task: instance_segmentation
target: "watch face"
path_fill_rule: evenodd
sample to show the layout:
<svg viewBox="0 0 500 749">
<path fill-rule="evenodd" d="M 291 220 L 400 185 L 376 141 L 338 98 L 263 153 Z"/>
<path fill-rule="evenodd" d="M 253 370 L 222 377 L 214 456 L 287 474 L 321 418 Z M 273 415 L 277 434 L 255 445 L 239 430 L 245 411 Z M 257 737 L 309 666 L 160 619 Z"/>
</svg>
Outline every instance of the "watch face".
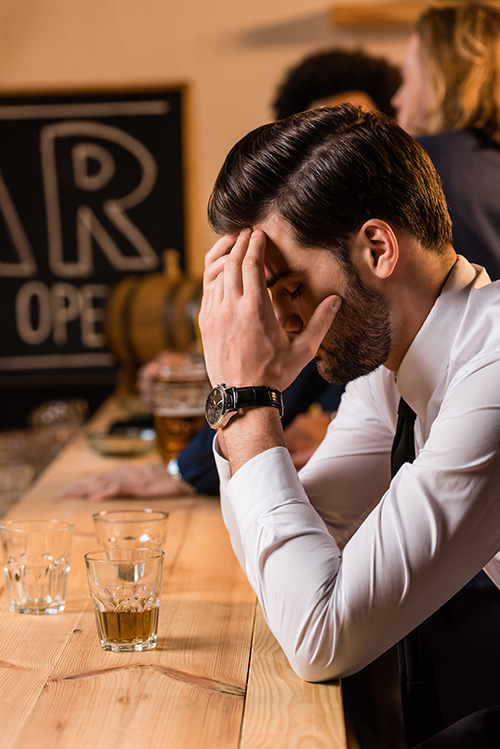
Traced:
<svg viewBox="0 0 500 749">
<path fill-rule="evenodd" d="M 215 386 L 209 393 L 207 397 L 205 409 L 205 416 L 208 423 L 212 428 L 217 428 L 222 420 L 224 414 L 225 396 L 223 388 L 219 386 Z"/>
</svg>

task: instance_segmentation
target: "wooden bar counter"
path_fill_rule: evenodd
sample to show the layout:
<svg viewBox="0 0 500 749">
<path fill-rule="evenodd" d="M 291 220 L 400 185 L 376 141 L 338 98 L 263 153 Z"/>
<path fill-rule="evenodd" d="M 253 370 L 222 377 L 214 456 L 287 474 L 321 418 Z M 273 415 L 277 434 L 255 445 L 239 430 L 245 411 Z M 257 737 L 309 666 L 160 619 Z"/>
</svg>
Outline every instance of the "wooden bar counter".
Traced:
<svg viewBox="0 0 500 749">
<path fill-rule="evenodd" d="M 9 611 L 4 574 L 0 583 L 0 746 L 4 749 L 79 749 L 171 748 L 176 749 L 337 748 L 347 747 L 339 683 L 309 684 L 295 676 L 263 619 L 255 597 L 234 556 L 221 517 L 218 499 L 209 497 L 148 500 L 116 499 L 98 503 L 60 498 L 61 488 L 79 478 L 123 466 L 126 459 L 103 458 L 92 450 L 85 439 L 85 429 L 60 454 L 6 517 L 11 519 L 52 518 L 74 522 L 75 527 L 65 612 L 57 615 L 22 615 Z M 101 509 L 138 506 L 164 509 L 170 513 L 165 550 L 165 569 L 157 648 L 141 653 L 115 653 L 101 650 L 85 573 L 83 554 L 97 547 L 91 514 Z M 93 423 L 105 423 L 118 415 L 116 402 L 109 402 Z M 133 463 L 159 460 L 154 453 Z"/>
</svg>

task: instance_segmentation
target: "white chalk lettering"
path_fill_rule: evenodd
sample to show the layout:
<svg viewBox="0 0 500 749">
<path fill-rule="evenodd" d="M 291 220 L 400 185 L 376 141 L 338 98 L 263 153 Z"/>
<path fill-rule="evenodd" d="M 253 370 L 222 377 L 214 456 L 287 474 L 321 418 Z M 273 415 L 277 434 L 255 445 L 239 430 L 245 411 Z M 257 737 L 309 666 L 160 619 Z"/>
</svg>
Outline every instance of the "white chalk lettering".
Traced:
<svg viewBox="0 0 500 749">
<path fill-rule="evenodd" d="M 41 130 L 41 154 L 48 229 L 49 263 L 53 273 L 60 277 L 90 277 L 94 271 L 93 248 L 96 243 L 113 268 L 122 271 L 151 270 L 159 266 L 158 256 L 144 235 L 128 216 L 126 212 L 143 202 L 150 194 L 156 181 L 157 165 L 152 155 L 144 145 L 127 133 L 117 128 L 90 121 L 67 121 L 49 125 Z M 61 187 L 58 180 L 56 153 L 58 144 L 65 138 L 77 138 L 81 141 L 72 147 L 71 154 L 72 168 L 75 190 L 88 192 L 88 199 L 75 208 L 75 232 L 65 250 L 61 214 Z M 111 144 L 122 148 L 136 160 L 140 180 L 131 191 L 124 195 L 109 197 L 109 183 L 116 171 L 117 166 L 111 150 Z M 125 255 L 97 215 L 105 218 L 130 244 L 135 253 Z M 68 253 L 76 240 L 76 259 L 68 259 Z M 97 162 L 99 170 L 93 173 L 89 170 L 92 162 Z M 84 138 L 100 140 L 100 145 Z M 69 189 L 65 185 L 64 194 Z"/>
<path fill-rule="evenodd" d="M 115 163 L 109 151 L 95 144 L 89 143 L 76 145 L 72 150 L 73 172 L 76 186 L 84 190 L 89 191 L 93 191 L 101 189 L 108 184 L 115 172 Z M 91 174 L 89 168 L 92 162 L 99 163 L 99 170 Z"/>
<path fill-rule="evenodd" d="M 81 313 L 81 295 L 78 289 L 70 283 L 56 283 L 52 288 L 51 298 L 53 329 L 53 339 L 55 344 L 59 346 L 65 345 L 68 341 L 68 323 L 80 317 Z"/>
<path fill-rule="evenodd" d="M 107 344 L 107 339 L 104 332 L 98 332 L 99 323 L 103 323 L 106 318 L 106 310 L 105 305 L 98 306 L 94 306 L 94 300 L 105 300 L 109 295 L 109 287 L 97 284 L 88 284 L 81 288 L 82 307 L 81 318 L 82 343 L 89 348 L 98 348 L 103 347 Z"/>
<path fill-rule="evenodd" d="M 18 292 L 15 305 L 17 326 L 20 338 L 28 344 L 39 344 L 45 341 L 49 336 L 52 328 L 50 311 L 51 307 L 49 290 L 46 285 L 39 281 L 32 281 L 23 285 Z"/>
<path fill-rule="evenodd" d="M 32 277 L 36 275 L 37 267 L 31 247 L 11 197 L 0 171 L 0 213 L 3 218 L 9 236 L 13 245 L 17 258 L 16 262 L 2 260 L 2 246 L 0 242 L 0 276 L 9 277 Z"/>
<path fill-rule="evenodd" d="M 16 325 L 20 339 L 28 344 L 39 345 L 51 340 L 57 347 L 63 347 L 68 343 L 70 326 L 77 326 L 79 337 L 85 349 L 104 348 L 108 342 L 103 330 L 106 313 L 106 306 L 105 302 L 109 295 L 109 287 L 101 284 L 87 284 L 79 288 L 69 283 L 59 282 L 50 287 L 40 281 L 32 281 L 22 285 L 17 294 L 15 304 Z"/>
</svg>

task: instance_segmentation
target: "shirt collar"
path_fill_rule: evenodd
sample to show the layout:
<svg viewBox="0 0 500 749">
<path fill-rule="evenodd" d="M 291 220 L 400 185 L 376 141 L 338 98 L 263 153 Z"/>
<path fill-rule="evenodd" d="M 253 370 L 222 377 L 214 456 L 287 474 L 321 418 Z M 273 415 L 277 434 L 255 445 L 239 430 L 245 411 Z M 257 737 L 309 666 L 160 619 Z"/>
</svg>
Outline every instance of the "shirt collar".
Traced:
<svg viewBox="0 0 500 749">
<path fill-rule="evenodd" d="M 448 368 L 451 349 L 466 308 L 471 287 L 485 286 L 490 280 L 485 270 L 468 262 L 465 258 L 459 255 L 455 264 L 440 294 L 402 361 L 397 374 L 397 383 L 400 394 L 409 404 L 420 419 L 425 420 L 428 404 L 438 384 Z"/>
</svg>

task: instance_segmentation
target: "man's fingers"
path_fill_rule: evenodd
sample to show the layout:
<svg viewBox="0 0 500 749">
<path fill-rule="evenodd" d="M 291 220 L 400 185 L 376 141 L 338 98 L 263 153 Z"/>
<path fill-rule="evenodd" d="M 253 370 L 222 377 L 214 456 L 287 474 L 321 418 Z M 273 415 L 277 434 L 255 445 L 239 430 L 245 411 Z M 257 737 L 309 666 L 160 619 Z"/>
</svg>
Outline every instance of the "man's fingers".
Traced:
<svg viewBox="0 0 500 749">
<path fill-rule="evenodd" d="M 342 304 L 342 298 L 336 295 L 332 295 L 324 299 L 318 306 L 311 317 L 305 329 L 301 334 L 302 341 L 307 338 L 311 346 L 311 351 L 315 354 L 334 320 L 336 315 Z"/>
<path fill-rule="evenodd" d="M 223 301 L 225 294 L 230 293 L 240 296 L 243 292 L 242 271 L 242 262 L 246 255 L 251 234 L 251 229 L 244 229 L 236 238 L 230 234 L 221 238 L 207 255 L 203 286 L 204 290 L 201 307 L 202 316 L 209 316 L 214 308 L 218 307 Z"/>
<path fill-rule="evenodd" d="M 224 272 L 225 265 L 229 257 L 230 257 L 228 253 L 218 258 L 205 269 L 204 276 L 204 285 L 205 287 L 217 278 L 220 274 Z"/>
<path fill-rule="evenodd" d="M 203 280 L 203 291 L 200 308 L 200 315 L 206 316 L 210 315 L 213 308 L 221 303 L 223 296 L 223 291 L 224 287 L 223 283 L 225 262 L 227 261 L 228 255 L 224 255 L 216 260 L 205 270 Z"/>
<path fill-rule="evenodd" d="M 237 239 L 237 235 L 229 235 L 229 234 L 221 237 L 205 255 L 205 268 L 209 268 L 213 263 L 221 257 L 228 254 L 233 247 Z"/>
<path fill-rule="evenodd" d="M 251 229 L 246 229 L 240 233 L 228 257 L 224 267 L 224 293 L 233 293 L 240 296 L 243 292 L 242 265 L 248 253 L 251 233 Z"/>
<path fill-rule="evenodd" d="M 248 246 L 248 250 L 242 262 L 242 269 L 243 285 L 245 292 L 250 291 L 256 294 L 256 298 L 265 298 L 267 303 L 269 296 L 267 291 L 265 273 L 264 262 L 266 246 L 266 234 L 261 230 L 255 230 L 249 238 Z"/>
</svg>

